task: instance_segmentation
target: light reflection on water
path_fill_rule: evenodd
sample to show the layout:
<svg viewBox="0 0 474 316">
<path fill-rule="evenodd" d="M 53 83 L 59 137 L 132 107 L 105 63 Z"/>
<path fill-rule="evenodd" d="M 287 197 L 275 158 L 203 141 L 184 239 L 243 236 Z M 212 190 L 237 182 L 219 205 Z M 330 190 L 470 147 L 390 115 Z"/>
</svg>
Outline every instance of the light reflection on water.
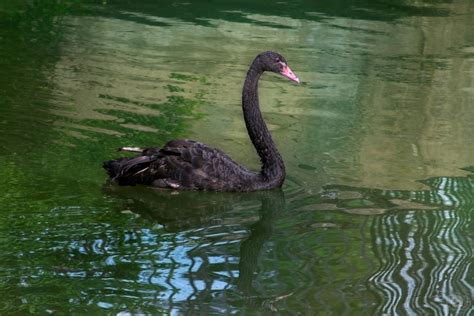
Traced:
<svg viewBox="0 0 474 316">
<path fill-rule="evenodd" d="M 335 314 L 445 314 L 468 315 L 472 310 L 472 235 L 473 185 L 472 168 L 459 169 L 473 164 L 473 42 L 469 26 L 473 7 L 467 0 L 421 7 L 406 0 L 387 11 L 384 4 L 362 5 L 343 10 L 336 5 L 289 4 L 286 16 L 246 4 L 247 9 L 226 8 L 206 10 L 190 2 L 192 15 L 181 16 L 167 5 L 159 9 L 143 0 L 135 9 L 123 3 L 62 18 L 59 29 L 48 24 L 48 19 L 21 24 L 18 39 L 11 33 L 0 33 L 6 44 L 0 63 L 6 75 L 0 78 L 3 104 L 0 130 L 2 137 L 0 200 L 2 207 L 0 312 L 17 313 L 127 311 L 136 313 L 183 312 L 219 313 L 268 311 Z M 238 161 L 258 169 L 258 161 L 248 140 L 241 117 L 240 94 L 246 67 L 257 52 L 269 49 L 281 51 L 304 83 L 298 87 L 266 74 L 261 85 L 262 109 L 286 162 L 288 178 L 283 191 L 248 194 L 181 193 L 159 192 L 143 188 L 118 188 L 107 184 L 99 162 L 116 156 L 115 148 L 124 145 L 159 145 L 171 137 L 190 137 L 223 149 Z"/>
</svg>

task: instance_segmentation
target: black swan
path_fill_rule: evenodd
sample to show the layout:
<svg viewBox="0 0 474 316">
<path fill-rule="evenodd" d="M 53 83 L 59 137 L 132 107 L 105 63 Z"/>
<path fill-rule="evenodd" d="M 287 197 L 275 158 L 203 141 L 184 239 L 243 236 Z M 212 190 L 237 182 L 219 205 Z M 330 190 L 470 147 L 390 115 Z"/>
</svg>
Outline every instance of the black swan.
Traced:
<svg viewBox="0 0 474 316">
<path fill-rule="evenodd" d="M 123 158 L 104 162 L 103 166 L 111 178 L 120 185 L 131 185 L 142 184 L 160 188 L 183 189 L 217 191 L 251 191 L 272 189 L 282 186 L 285 176 L 285 168 L 282 158 L 277 149 L 260 111 L 258 97 L 258 81 L 263 72 L 268 71 L 277 73 L 299 84 L 299 79 L 288 66 L 285 59 L 278 53 L 268 51 L 260 54 L 253 61 L 247 73 L 242 92 L 242 105 L 244 117 L 249 136 L 261 160 L 262 166 L 260 173 L 251 171 L 232 160 L 228 155 L 217 149 L 211 148 L 204 144 L 189 140 L 171 140 L 162 148 L 152 148 L 122 147 L 121 151 L 139 152 L 140 156 Z"/>
</svg>

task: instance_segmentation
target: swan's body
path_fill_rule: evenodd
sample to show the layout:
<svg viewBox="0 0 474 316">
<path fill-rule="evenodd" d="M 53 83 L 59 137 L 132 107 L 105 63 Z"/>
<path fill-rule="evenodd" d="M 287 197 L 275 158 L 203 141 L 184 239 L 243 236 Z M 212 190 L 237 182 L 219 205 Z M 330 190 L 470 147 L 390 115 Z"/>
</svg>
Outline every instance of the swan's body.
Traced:
<svg viewBox="0 0 474 316">
<path fill-rule="evenodd" d="M 103 166 L 114 181 L 121 185 L 131 185 L 142 184 L 163 188 L 205 190 L 214 191 L 252 191 L 270 189 L 279 187 L 283 184 L 285 176 L 285 167 L 282 159 L 273 141 L 260 112 L 258 100 L 258 81 L 263 71 L 271 71 L 279 73 L 293 81 L 299 82 L 299 80 L 292 72 L 281 55 L 271 52 L 266 52 L 257 56 L 250 67 L 243 87 L 242 102 L 244 117 L 248 132 L 262 163 L 262 168 L 260 172 L 253 172 L 233 161 L 228 155 L 217 149 L 211 148 L 204 144 L 189 140 L 173 140 L 169 142 L 162 148 L 149 148 L 145 149 L 125 147 L 121 150 L 140 152 L 139 157 L 125 158 L 104 162 Z"/>
</svg>

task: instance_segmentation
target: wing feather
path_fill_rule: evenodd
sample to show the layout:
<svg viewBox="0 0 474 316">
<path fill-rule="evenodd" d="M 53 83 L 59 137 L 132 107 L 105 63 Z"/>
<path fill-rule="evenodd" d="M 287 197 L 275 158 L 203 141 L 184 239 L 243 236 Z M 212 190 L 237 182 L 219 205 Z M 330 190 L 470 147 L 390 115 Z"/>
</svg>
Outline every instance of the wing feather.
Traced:
<svg viewBox="0 0 474 316">
<path fill-rule="evenodd" d="M 121 165 L 114 179 L 120 184 L 155 184 L 159 187 L 198 189 L 223 191 L 230 190 L 235 187 L 244 188 L 256 174 L 239 165 L 223 152 L 196 141 L 183 139 L 170 141 L 162 148 L 150 148 L 143 151 L 141 156 L 119 160 Z"/>
</svg>

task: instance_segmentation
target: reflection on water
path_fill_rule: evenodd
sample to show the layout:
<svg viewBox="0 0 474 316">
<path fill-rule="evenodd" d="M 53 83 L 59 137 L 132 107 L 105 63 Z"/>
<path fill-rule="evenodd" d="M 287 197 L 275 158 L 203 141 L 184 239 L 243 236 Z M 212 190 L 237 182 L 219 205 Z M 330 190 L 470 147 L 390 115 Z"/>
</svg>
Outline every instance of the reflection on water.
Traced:
<svg viewBox="0 0 474 316">
<path fill-rule="evenodd" d="M 472 243 L 467 235 L 470 230 L 466 229 L 468 223 L 457 215 L 455 210 L 444 210 L 420 214 L 416 211 L 377 218 L 372 225 L 372 236 L 376 242 L 373 247 L 375 254 L 380 265 L 378 270 L 370 277 L 369 282 L 374 290 L 379 294 L 382 304 L 378 305 L 377 313 L 390 314 L 400 313 L 405 314 L 441 314 L 468 315 L 472 305 L 472 289 L 470 273 L 470 266 L 472 258 Z"/>
<path fill-rule="evenodd" d="M 178 306 L 184 304 L 189 311 L 232 311 L 244 302 L 258 308 L 265 306 L 275 308 L 272 304 L 281 299 L 281 295 L 267 296 L 261 292 L 262 285 L 255 280 L 259 261 L 266 242 L 270 239 L 277 217 L 285 208 L 284 192 L 279 191 L 244 194 L 210 194 L 206 195 L 194 192 L 177 192 L 171 194 L 167 191 L 157 191 L 152 189 L 120 188 L 110 186 L 106 191 L 122 200 L 125 208 L 162 226 L 168 232 L 175 232 L 168 238 L 161 236 L 161 242 L 155 234 L 149 234 L 141 240 L 146 244 L 156 244 L 156 248 L 153 252 L 153 257 L 140 261 L 151 268 L 139 271 L 139 277 L 145 283 L 160 286 L 159 305 L 164 306 L 171 312 Z M 159 265 L 155 266 L 155 261 L 159 261 Z M 217 303 L 212 299 L 218 297 Z"/>
<path fill-rule="evenodd" d="M 389 297 L 380 308 L 380 311 L 389 311 L 400 310 L 404 312 L 447 314 L 454 314 L 459 315 L 472 313 L 472 302 L 473 294 L 471 265 L 472 261 L 472 222 L 469 216 L 463 217 L 462 213 L 469 214 L 472 210 L 474 186 L 473 178 L 444 178 L 430 180 L 433 190 L 424 197 L 430 203 L 446 206 L 440 210 L 421 214 L 412 212 L 402 216 L 391 216 L 383 219 L 378 225 L 373 225 L 378 229 L 385 227 L 381 230 L 374 230 L 374 235 L 380 236 L 381 242 L 377 249 L 376 255 L 383 264 L 377 274 L 373 276 L 374 285 L 378 288 L 379 292 L 387 293 L 395 288 L 398 293 L 408 293 L 407 297 L 396 295 L 384 295 Z M 384 253 L 393 255 L 394 261 L 399 261 L 398 267 L 391 263 L 391 267 L 387 266 L 388 262 L 384 257 Z M 408 229 L 397 232 L 386 223 L 399 223 Z M 396 234 L 401 234 L 398 239 L 403 242 L 395 243 L 387 241 Z M 402 276 L 401 282 L 390 282 L 396 274 Z"/>
<path fill-rule="evenodd" d="M 345 211 L 361 214 L 387 214 L 374 218 L 370 226 L 370 232 L 373 243 L 372 247 L 379 267 L 375 273 L 368 280 L 371 288 L 378 294 L 380 302 L 376 310 L 376 314 L 443 314 L 468 315 L 472 309 L 472 273 L 470 269 L 472 257 L 472 222 L 469 214 L 472 210 L 474 198 L 474 177 L 448 177 L 434 178 L 422 181 L 431 188 L 423 191 L 363 190 L 348 187 L 332 186 L 327 189 L 335 196 L 341 195 L 351 197 L 337 202 L 340 209 L 349 206 Z M 389 211 L 403 208 L 404 212 L 385 213 Z M 383 204 L 386 208 L 378 208 Z"/>
<path fill-rule="evenodd" d="M 262 1 L 215 4 L 144 0 L 107 3 L 88 1 L 57 2 L 49 0 L 0 4 L 0 179 L 0 313 L 175 313 L 270 312 L 320 314 L 472 314 L 472 238 L 474 130 L 473 94 L 474 40 L 472 36 L 473 1 L 463 0 L 446 2 L 394 1 L 351 1 L 351 6 L 339 1 L 297 1 L 273 7 Z M 303 81 L 302 86 L 288 85 L 275 76 L 264 75 L 260 87 L 262 110 L 287 165 L 288 178 L 282 191 L 242 194 L 156 191 L 145 188 L 120 188 L 107 184 L 99 162 L 115 157 L 115 148 L 125 145 L 159 145 L 168 139 L 182 137 L 200 140 L 224 150 L 241 163 L 258 169 L 258 160 L 250 144 L 242 120 L 240 104 L 241 85 L 248 64 L 258 52 L 270 49 L 282 52 Z"/>
<path fill-rule="evenodd" d="M 472 210 L 474 198 L 474 177 L 463 177 L 455 178 L 443 177 L 430 179 L 423 182 L 430 186 L 430 190 L 418 191 L 391 191 L 360 189 L 345 187 L 331 186 L 328 193 L 336 200 L 339 209 L 349 208 L 344 211 L 369 214 L 386 214 L 382 216 L 374 217 L 370 225 L 370 233 L 376 261 L 379 266 L 377 270 L 368 280 L 370 287 L 378 294 L 380 302 L 376 310 L 376 314 L 441 314 L 468 315 L 472 309 L 472 274 L 470 267 L 472 260 L 472 223 L 469 214 Z M 385 213 L 396 209 L 404 209 L 404 212 Z M 387 205 L 384 209 L 378 208 L 382 205 Z M 347 197 L 341 199 L 336 196 Z"/>
</svg>

